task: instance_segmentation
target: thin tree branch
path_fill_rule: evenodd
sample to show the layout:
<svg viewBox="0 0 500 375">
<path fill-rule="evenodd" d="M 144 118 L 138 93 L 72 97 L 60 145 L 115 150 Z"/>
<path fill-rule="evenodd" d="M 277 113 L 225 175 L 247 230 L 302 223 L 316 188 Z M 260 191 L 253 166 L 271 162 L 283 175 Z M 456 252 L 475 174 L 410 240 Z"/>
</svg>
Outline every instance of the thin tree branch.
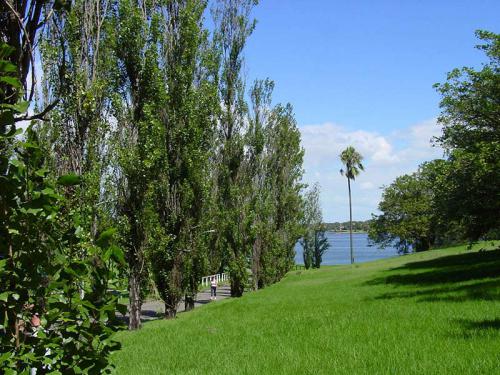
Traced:
<svg viewBox="0 0 500 375">
<path fill-rule="evenodd" d="M 40 120 L 45 121 L 47 120 L 44 116 L 49 112 L 58 104 L 59 100 L 60 99 L 56 99 L 55 101 L 48 105 L 45 109 L 38 113 L 33 115 L 29 116 L 27 114 L 23 116 L 15 118 L 14 121 L 17 122 L 21 121 Z"/>
</svg>

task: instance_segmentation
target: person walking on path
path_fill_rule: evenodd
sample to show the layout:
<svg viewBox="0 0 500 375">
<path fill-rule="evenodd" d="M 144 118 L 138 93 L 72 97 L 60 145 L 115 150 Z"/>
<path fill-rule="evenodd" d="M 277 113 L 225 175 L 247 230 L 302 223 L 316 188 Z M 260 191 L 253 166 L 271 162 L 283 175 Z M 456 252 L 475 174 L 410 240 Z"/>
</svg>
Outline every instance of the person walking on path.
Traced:
<svg viewBox="0 0 500 375">
<path fill-rule="evenodd" d="M 217 281 L 215 276 L 212 276 L 211 281 L 211 300 L 216 300 L 216 293 L 217 285 Z"/>
</svg>

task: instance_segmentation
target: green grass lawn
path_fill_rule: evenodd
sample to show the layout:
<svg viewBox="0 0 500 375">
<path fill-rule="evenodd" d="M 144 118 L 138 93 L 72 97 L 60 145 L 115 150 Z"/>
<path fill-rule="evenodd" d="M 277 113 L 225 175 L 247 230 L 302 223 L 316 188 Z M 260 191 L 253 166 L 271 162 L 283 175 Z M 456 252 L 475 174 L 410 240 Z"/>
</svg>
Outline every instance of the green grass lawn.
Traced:
<svg viewBox="0 0 500 375">
<path fill-rule="evenodd" d="M 122 350 L 112 355 L 118 374 L 457 374 L 500 374 L 500 250 L 468 251 L 462 246 L 377 261 L 358 265 L 326 267 L 313 271 L 293 271 L 280 283 L 255 293 L 248 293 L 244 297 L 212 303 L 180 316 L 175 321 L 155 321 L 146 323 L 140 332 L 118 332 L 117 337 L 123 345 Z"/>
</svg>

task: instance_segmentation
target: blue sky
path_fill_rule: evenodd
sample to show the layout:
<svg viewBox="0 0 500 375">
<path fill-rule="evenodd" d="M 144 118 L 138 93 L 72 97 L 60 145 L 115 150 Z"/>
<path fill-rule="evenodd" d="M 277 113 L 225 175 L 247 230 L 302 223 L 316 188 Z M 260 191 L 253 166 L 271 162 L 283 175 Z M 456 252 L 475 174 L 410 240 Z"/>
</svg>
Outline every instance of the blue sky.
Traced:
<svg viewBox="0 0 500 375">
<path fill-rule="evenodd" d="M 276 83 L 274 102 L 292 102 L 302 135 L 305 152 L 305 181 L 311 183 L 318 181 L 322 188 L 321 201 L 325 221 L 348 220 L 347 183 L 338 173 L 341 167 L 337 154 L 351 143 L 365 156 L 366 171 L 356 180 L 353 190 L 353 219 L 368 219 L 376 209 L 381 193 L 380 186 L 389 184 L 398 175 L 414 171 L 420 162 L 442 156 L 442 150 L 430 146 L 429 139 L 441 131 L 434 121 L 439 113 L 439 97 L 431 85 L 437 82 L 444 82 L 447 71 L 460 66 L 479 66 L 485 59 L 481 52 L 472 47 L 478 43 L 474 35 L 475 29 L 484 29 L 500 33 L 500 1 L 423 1 L 411 0 L 389 1 L 336 1 L 262 0 L 253 13 L 259 22 L 247 45 L 245 70 L 249 83 L 256 78 L 270 77 Z"/>
</svg>

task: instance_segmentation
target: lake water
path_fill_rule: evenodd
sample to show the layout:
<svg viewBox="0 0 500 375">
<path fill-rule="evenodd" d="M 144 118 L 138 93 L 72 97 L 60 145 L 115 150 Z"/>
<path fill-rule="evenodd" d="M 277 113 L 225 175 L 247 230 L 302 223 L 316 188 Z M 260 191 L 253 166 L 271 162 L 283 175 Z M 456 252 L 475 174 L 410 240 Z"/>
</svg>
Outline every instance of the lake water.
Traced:
<svg viewBox="0 0 500 375">
<path fill-rule="evenodd" d="M 325 232 L 330 246 L 323 256 L 323 260 L 322 265 L 331 265 L 350 264 L 350 256 L 349 233 Z M 390 257 L 397 256 L 398 254 L 396 248 L 389 248 L 381 249 L 376 246 L 369 246 L 368 239 L 368 235 L 365 233 L 353 233 L 353 245 L 354 259 L 355 263 L 359 263 Z M 295 260 L 296 264 L 304 264 L 302 255 L 303 251 L 299 242 L 295 245 L 296 255 Z"/>
</svg>

